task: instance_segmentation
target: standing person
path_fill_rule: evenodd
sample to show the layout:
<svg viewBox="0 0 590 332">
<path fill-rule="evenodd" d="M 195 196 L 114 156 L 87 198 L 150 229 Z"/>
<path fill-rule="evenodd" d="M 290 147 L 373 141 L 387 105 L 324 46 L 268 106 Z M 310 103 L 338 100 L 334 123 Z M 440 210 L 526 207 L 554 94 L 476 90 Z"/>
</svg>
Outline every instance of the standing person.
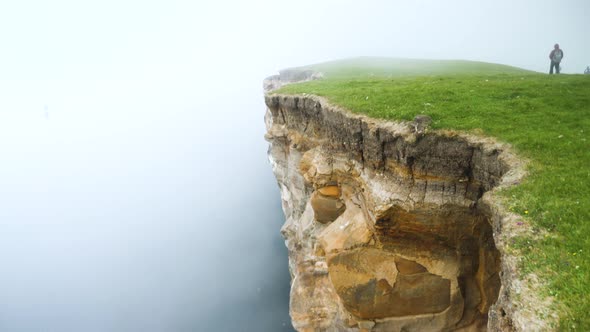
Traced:
<svg viewBox="0 0 590 332">
<path fill-rule="evenodd" d="M 553 74 L 553 69 L 555 68 L 557 74 L 561 73 L 560 72 L 560 63 L 564 55 L 562 50 L 559 48 L 559 44 L 555 44 L 553 49 L 549 55 L 549 57 L 551 61 L 550 70 L 549 74 Z"/>
<path fill-rule="evenodd" d="M 587 66 L 587 67 L 584 72 L 584 74 L 590 74 L 590 66 Z"/>
</svg>

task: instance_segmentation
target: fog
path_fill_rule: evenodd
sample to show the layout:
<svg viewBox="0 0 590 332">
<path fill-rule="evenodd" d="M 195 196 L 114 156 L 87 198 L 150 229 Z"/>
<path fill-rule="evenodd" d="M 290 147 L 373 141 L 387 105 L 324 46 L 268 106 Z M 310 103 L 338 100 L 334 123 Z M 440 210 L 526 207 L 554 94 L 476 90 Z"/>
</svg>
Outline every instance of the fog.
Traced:
<svg viewBox="0 0 590 332">
<path fill-rule="evenodd" d="M 91 3 L 60 0 L 52 1 L 6 1 L 0 5 L 0 315 L 0 331 L 292 331 L 288 315 L 289 277 L 286 252 L 280 233 L 283 218 L 277 186 L 267 161 L 264 136 L 262 79 L 283 68 L 360 55 L 442 59 L 460 59 L 495 62 L 547 73 L 549 66 L 548 54 L 556 41 L 564 48 L 563 73 L 582 73 L 590 61 L 588 1 L 298 1 L 105 1 Z"/>
</svg>

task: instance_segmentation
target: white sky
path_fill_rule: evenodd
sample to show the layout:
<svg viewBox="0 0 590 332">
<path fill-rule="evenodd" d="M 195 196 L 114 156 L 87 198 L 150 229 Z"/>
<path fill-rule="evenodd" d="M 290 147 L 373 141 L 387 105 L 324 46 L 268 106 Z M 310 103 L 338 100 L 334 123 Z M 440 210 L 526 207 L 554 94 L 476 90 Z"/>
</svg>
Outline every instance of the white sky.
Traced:
<svg viewBox="0 0 590 332">
<path fill-rule="evenodd" d="M 159 103 L 194 106 L 195 100 L 228 93 L 227 80 L 258 84 L 263 77 L 285 67 L 347 57 L 366 55 L 477 60 L 502 63 L 544 72 L 549 68 L 548 54 L 555 42 L 560 43 L 565 53 L 563 72 L 580 74 L 590 62 L 590 2 L 586 0 L 544 1 L 532 0 L 440 1 L 436 0 L 398 1 L 303 0 L 295 1 L 258 0 L 254 1 L 64 1 L 26 1 L 4 1 L 0 6 L 0 113 L 37 109 L 47 104 L 54 109 L 70 109 L 78 114 L 82 105 L 86 109 L 105 109 L 155 106 Z"/>
<path fill-rule="evenodd" d="M 507 64 L 544 72 L 549 68 L 548 54 L 555 42 L 559 42 L 564 50 L 563 72 L 581 73 L 590 62 L 590 2 L 586 0 L 552 1 L 524 0 L 452 1 L 351 1 L 347 0 L 295 1 L 258 0 L 254 1 L 64 1 L 26 1 L 5 1 L 0 4 L 0 113 L 39 110 L 46 104 L 55 109 L 69 109 L 79 115 L 81 109 L 105 109 L 153 106 L 157 104 L 194 105 L 195 100 L 228 93 L 227 80 L 258 84 L 263 77 L 285 67 L 361 55 L 480 60 Z"/>
</svg>

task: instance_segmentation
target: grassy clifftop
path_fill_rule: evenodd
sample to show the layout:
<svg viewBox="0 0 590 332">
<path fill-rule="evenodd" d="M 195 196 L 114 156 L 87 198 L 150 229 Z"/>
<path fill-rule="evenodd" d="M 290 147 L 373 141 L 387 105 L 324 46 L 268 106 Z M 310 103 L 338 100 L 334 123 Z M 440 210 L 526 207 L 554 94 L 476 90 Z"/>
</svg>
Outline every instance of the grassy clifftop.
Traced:
<svg viewBox="0 0 590 332">
<path fill-rule="evenodd" d="M 545 295 L 554 297 L 560 317 L 560 330 L 590 331 L 590 174 L 590 75 L 545 75 L 503 65 L 464 61 L 437 61 L 379 58 L 357 58 L 313 65 L 305 68 L 324 72 L 324 79 L 287 86 L 276 92 L 294 94 L 306 93 L 325 97 L 335 104 L 376 118 L 410 120 L 417 114 L 427 114 L 433 118 L 432 127 L 469 131 L 498 138 L 503 141 L 511 143 L 517 152 L 530 160 L 529 175 L 521 185 L 503 191 L 502 195 L 512 211 L 520 214 L 545 235 L 540 241 L 522 238 L 513 245 L 523 254 L 523 269 L 527 272 L 535 272 L 546 284 Z"/>
<path fill-rule="evenodd" d="M 515 73 L 533 73 L 520 68 L 491 63 L 459 60 L 433 60 L 375 57 L 360 57 L 348 59 L 338 60 L 301 67 L 301 69 L 309 69 L 323 73 L 330 79 L 349 79 L 373 77 L 387 78 L 425 76 L 434 75 L 457 74 L 473 74 L 482 73 L 486 74 Z"/>
</svg>

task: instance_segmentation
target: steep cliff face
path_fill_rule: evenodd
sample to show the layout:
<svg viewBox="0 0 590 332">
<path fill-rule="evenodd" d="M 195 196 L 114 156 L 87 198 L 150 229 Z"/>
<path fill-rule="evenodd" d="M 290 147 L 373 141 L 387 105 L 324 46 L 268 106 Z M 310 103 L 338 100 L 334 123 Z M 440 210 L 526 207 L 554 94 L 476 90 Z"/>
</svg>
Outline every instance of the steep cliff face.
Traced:
<svg viewBox="0 0 590 332">
<path fill-rule="evenodd" d="M 282 229 L 289 252 L 289 263 L 292 279 L 290 310 L 294 327 L 300 331 L 436 331 L 455 330 L 466 331 L 522 329 L 521 324 L 531 324 L 531 318 L 522 319 L 523 311 L 514 306 L 515 260 L 505 252 L 506 230 L 513 221 L 493 198 L 492 190 L 518 181 L 522 175 L 522 165 L 506 146 L 488 139 L 444 131 L 429 131 L 420 119 L 411 123 L 398 123 L 376 120 L 332 106 L 323 99 L 311 96 L 266 95 L 266 139 L 270 142 L 269 157 L 280 188 L 286 222 Z"/>
</svg>

